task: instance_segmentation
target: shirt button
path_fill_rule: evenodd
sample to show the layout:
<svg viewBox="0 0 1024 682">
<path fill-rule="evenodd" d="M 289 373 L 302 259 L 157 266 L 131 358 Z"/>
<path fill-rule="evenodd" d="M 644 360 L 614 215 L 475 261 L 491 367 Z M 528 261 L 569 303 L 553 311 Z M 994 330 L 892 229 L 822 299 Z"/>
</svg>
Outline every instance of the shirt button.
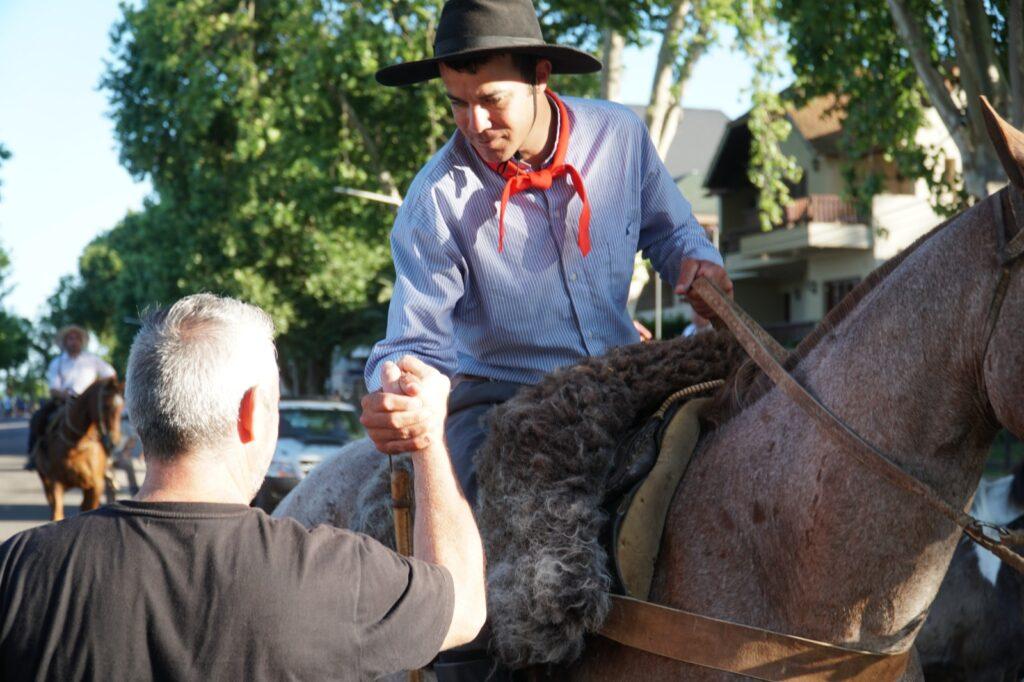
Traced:
<svg viewBox="0 0 1024 682">
<path fill-rule="evenodd" d="M 570 274 L 570 280 L 573 281 L 577 281 L 578 277 L 577 272 L 576 274 L 575 272 Z"/>
</svg>

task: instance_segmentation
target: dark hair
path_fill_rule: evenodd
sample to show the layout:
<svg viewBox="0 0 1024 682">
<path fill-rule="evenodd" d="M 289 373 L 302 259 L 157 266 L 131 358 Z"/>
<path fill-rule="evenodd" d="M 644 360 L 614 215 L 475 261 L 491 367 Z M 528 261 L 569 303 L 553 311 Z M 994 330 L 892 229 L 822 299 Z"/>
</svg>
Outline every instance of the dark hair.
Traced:
<svg viewBox="0 0 1024 682">
<path fill-rule="evenodd" d="M 497 53 L 486 53 L 479 55 L 472 55 L 445 60 L 441 63 L 452 69 L 459 72 L 475 74 L 480 67 L 496 58 L 507 54 L 511 57 L 513 65 L 519 72 L 524 81 L 532 85 L 536 85 L 536 66 L 541 57 L 532 54 L 513 52 L 501 52 Z"/>
</svg>

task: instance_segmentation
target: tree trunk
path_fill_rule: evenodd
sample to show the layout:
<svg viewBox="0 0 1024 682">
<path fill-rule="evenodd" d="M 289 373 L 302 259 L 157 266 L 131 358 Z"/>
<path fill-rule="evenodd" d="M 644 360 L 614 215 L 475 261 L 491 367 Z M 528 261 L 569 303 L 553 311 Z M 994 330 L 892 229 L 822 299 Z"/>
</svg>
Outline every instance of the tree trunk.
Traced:
<svg viewBox="0 0 1024 682">
<path fill-rule="evenodd" d="M 674 0 L 662 36 L 650 101 L 646 113 L 646 120 L 652 141 L 660 151 L 665 144 L 665 126 L 671 107 L 675 106 L 672 95 L 673 87 L 676 77 L 675 68 L 679 53 L 679 41 L 687 14 L 693 9 L 690 0 Z"/>
<path fill-rule="evenodd" d="M 602 71 L 601 82 L 601 98 L 606 100 L 620 102 L 620 94 L 622 70 L 622 58 L 625 42 L 623 35 L 613 29 L 608 29 L 604 32 L 602 54 L 604 67 Z"/>
<path fill-rule="evenodd" d="M 1024 0 L 1010 0 L 1008 22 L 1008 59 L 1010 90 L 1010 104 L 1007 113 L 1012 124 L 1019 129 L 1024 128 Z"/>
</svg>

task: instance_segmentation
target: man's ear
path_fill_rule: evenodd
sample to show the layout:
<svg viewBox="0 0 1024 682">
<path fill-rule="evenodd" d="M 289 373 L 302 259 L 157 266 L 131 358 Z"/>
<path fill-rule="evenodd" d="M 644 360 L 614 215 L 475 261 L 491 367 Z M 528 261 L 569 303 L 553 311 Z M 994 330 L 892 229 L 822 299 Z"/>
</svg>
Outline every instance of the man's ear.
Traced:
<svg viewBox="0 0 1024 682">
<path fill-rule="evenodd" d="M 255 386 L 248 389 L 243 395 L 239 405 L 239 409 L 237 427 L 240 441 L 244 444 L 248 444 L 254 440 L 254 430 L 256 406 L 258 398 L 256 394 L 257 390 Z"/>
<path fill-rule="evenodd" d="M 546 59 L 539 59 L 536 64 L 535 68 L 534 87 L 538 88 L 542 91 L 546 90 L 552 70 L 552 65 L 550 61 Z"/>
</svg>

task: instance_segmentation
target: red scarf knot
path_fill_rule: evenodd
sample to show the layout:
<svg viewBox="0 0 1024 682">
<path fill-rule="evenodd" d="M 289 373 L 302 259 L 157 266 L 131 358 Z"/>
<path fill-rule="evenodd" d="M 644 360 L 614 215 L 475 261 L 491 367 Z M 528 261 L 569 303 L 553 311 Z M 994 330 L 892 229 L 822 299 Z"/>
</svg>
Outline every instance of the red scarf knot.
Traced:
<svg viewBox="0 0 1024 682">
<path fill-rule="evenodd" d="M 579 220 L 578 246 L 585 257 L 590 251 L 591 246 L 589 231 L 590 209 L 582 178 L 574 167 L 564 162 L 570 134 L 570 125 L 567 110 L 563 103 L 554 92 L 547 90 L 548 94 L 556 105 L 559 114 L 560 130 L 553 160 L 550 166 L 539 170 L 522 173 L 515 162 L 508 162 L 500 164 L 488 164 L 491 168 L 507 179 L 501 198 L 499 220 L 498 251 L 503 252 L 505 210 L 509 199 L 516 194 L 529 189 L 548 190 L 555 179 L 568 175 L 583 204 Z"/>
</svg>

